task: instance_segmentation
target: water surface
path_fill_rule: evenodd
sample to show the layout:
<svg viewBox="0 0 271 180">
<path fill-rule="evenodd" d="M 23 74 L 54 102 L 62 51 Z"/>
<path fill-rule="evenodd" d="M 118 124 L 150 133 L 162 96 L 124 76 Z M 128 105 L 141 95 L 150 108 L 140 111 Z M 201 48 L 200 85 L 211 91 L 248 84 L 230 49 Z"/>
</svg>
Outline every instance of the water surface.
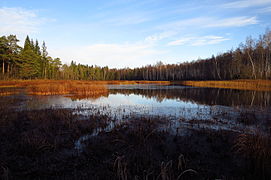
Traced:
<svg viewBox="0 0 271 180">
<path fill-rule="evenodd" d="M 80 98 L 64 96 L 29 96 L 22 92 L 12 97 L 17 96 L 26 100 L 15 108 L 22 110 L 26 109 L 30 110 L 52 108 L 61 108 L 74 109 L 74 113 L 86 116 L 97 113 L 111 116 L 115 119 L 124 121 L 136 116 L 155 116 L 164 117 L 172 121 L 175 126 L 189 126 L 197 124 L 197 128 L 209 128 L 221 130 L 243 131 L 244 129 L 248 131 L 259 129 L 264 131 L 268 131 L 269 126 L 271 119 L 271 93 L 262 91 L 249 91 L 228 89 L 208 88 L 200 88 L 181 86 L 149 85 L 146 84 L 142 85 L 108 85 L 109 92 L 103 96 L 94 98 Z"/>
</svg>

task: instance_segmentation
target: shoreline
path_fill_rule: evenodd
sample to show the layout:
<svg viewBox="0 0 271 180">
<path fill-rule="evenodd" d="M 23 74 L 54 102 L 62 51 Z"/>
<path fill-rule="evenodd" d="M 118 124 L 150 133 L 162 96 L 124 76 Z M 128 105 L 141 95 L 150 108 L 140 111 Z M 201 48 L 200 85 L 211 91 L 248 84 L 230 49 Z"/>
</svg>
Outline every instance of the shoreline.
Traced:
<svg viewBox="0 0 271 180">
<path fill-rule="evenodd" d="M 263 91 L 271 91 L 271 80 L 255 80 L 241 79 L 239 80 L 230 80 L 212 81 L 185 81 L 175 82 L 178 84 L 187 86 L 198 87 L 220 88 L 227 89 L 246 90 Z"/>
<path fill-rule="evenodd" d="M 112 84 L 121 85 L 126 85 L 145 84 L 149 84 L 172 85 L 180 85 L 196 87 L 205 87 L 216 88 L 231 89 L 244 90 L 267 91 L 271 91 L 271 80 L 251 80 L 247 79 L 231 80 L 223 80 L 215 81 L 217 80 L 191 81 L 155 81 L 133 80 L 118 80 L 106 81 L 108 80 L 102 81 L 95 81 L 89 80 L 91 81 L 83 80 L 45 80 L 41 79 L 43 80 L 0 80 L 0 88 L 25 87 L 31 85 L 46 84 L 50 83 L 51 84 L 55 84 L 55 83 L 59 84 L 68 82 L 81 84 L 92 85 L 114 85 Z"/>
</svg>

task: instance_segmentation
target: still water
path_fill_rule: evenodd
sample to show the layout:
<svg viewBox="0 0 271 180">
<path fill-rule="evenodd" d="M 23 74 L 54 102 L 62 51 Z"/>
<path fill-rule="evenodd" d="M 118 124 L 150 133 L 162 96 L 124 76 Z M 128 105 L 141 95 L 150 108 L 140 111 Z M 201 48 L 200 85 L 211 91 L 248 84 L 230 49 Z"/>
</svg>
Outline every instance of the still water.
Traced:
<svg viewBox="0 0 271 180">
<path fill-rule="evenodd" d="M 26 99 L 16 107 L 16 109 L 25 110 L 30 110 L 52 108 L 62 108 L 73 109 L 75 113 L 81 115 L 82 117 L 97 113 L 111 116 L 115 119 L 122 121 L 137 116 L 155 116 L 164 117 L 172 121 L 175 127 L 181 124 L 185 126 L 197 125 L 198 128 L 209 128 L 221 130 L 244 131 L 242 130 L 251 131 L 257 129 L 265 132 L 270 131 L 271 113 L 271 92 L 257 91 L 251 91 L 211 88 L 199 88 L 180 86 L 150 85 L 108 85 L 109 92 L 100 97 L 92 98 L 80 98 L 65 96 L 29 96 L 23 93 L 16 95 Z"/>
</svg>

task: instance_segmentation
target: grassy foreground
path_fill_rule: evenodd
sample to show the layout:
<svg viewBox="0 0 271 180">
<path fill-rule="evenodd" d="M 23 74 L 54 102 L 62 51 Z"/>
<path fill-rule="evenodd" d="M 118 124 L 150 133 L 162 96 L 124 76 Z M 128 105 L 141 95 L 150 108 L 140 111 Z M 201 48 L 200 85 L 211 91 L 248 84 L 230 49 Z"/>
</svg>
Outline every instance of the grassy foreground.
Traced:
<svg viewBox="0 0 271 180">
<path fill-rule="evenodd" d="M 180 125 L 177 132 L 171 133 L 171 120 L 164 117 L 149 116 L 143 117 L 131 116 L 120 119 L 125 123 L 120 123 L 111 117 L 89 109 L 93 113 L 83 118 L 74 112 L 84 110 L 79 108 L 75 109 L 69 109 L 13 110 L 17 105 L 27 100 L 22 97 L 0 97 L 0 179 L 108 179 L 119 180 L 136 179 L 141 180 L 154 179 L 158 180 L 195 179 L 261 179 L 265 180 L 270 179 L 271 155 L 271 141 L 270 134 L 237 132 L 233 131 L 202 129 L 189 129 Z M 28 93 L 47 95 L 58 93 L 63 94 L 71 93 L 75 95 L 84 94 L 93 95 L 97 92 L 107 93 L 106 85 L 110 83 L 137 84 L 138 81 L 64 81 L 34 80 L 32 81 L 8 81 L 4 84 L 0 83 L 4 88 L 19 87 L 26 88 Z M 91 134 L 98 130 L 102 130 L 99 134 L 83 141 L 82 151 L 78 151 L 75 147 L 75 142 L 82 137 Z M 197 122 L 192 120 L 190 125 L 197 127 Z M 245 124 L 249 120 L 245 119 L 239 122 Z M 112 128 L 109 132 L 106 128 L 113 124 Z M 182 132 L 189 132 L 183 136 Z"/>
<path fill-rule="evenodd" d="M 129 117 L 129 121 L 119 124 L 108 116 L 95 113 L 86 117 L 82 120 L 72 109 L 52 109 L 13 111 L 12 106 L 24 100 L 20 99 L 1 98 L 0 103 L 0 179 L 20 179 L 24 180 L 39 179 L 43 180 L 52 179 L 102 179 L 123 180 L 134 179 L 143 180 L 152 179 L 161 180 L 192 179 L 196 180 L 207 179 L 270 179 L 271 154 L 270 137 L 260 133 L 254 134 L 242 134 L 230 131 L 214 131 L 206 129 L 194 130 L 190 129 L 189 133 L 184 136 L 177 132 L 172 134 L 169 128 L 161 131 L 161 127 L 169 127 L 171 120 L 160 117 Z M 75 142 L 81 137 L 95 131 L 95 129 L 102 129 L 98 136 L 94 136 L 84 142 L 84 147 L 81 152 L 74 148 Z M 113 122 L 114 126 L 111 131 L 107 131 L 106 127 Z M 187 130 L 180 126 L 180 132 Z"/>
<path fill-rule="evenodd" d="M 230 80 L 228 81 L 184 81 L 180 82 L 180 84 L 189 86 L 200 87 L 205 87 L 220 88 L 233 89 L 248 90 L 267 91 L 271 91 L 271 80 Z"/>
</svg>

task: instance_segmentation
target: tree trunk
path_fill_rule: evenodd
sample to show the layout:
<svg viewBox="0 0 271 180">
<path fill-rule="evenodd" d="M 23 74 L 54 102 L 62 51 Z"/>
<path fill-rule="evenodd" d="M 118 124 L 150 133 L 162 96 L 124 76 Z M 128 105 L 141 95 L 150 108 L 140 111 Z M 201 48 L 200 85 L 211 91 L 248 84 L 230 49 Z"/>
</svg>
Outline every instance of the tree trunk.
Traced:
<svg viewBox="0 0 271 180">
<path fill-rule="evenodd" d="M 4 61 L 3 59 L 2 68 L 2 73 L 4 76 L 5 70 L 5 68 Z"/>
<path fill-rule="evenodd" d="M 249 59 L 252 65 L 252 74 L 254 77 L 255 80 L 256 78 L 255 67 L 252 59 L 249 53 L 248 51 L 248 53 Z"/>
<path fill-rule="evenodd" d="M 215 58 L 215 65 L 217 74 L 219 79 L 221 80 L 220 71 L 218 68 L 217 61 Z"/>
</svg>

